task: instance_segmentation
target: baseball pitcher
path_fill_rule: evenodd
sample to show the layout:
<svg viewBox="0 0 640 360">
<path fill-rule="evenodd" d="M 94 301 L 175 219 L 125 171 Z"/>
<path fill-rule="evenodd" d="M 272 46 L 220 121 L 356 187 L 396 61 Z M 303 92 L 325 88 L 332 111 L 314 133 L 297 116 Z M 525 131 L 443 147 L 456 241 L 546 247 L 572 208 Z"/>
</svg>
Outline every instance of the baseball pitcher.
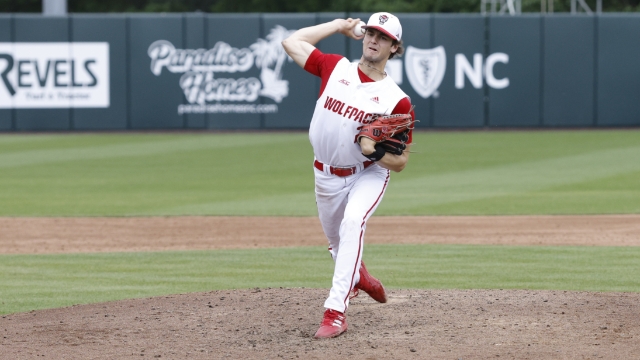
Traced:
<svg viewBox="0 0 640 360">
<path fill-rule="evenodd" d="M 315 338 L 333 338 L 347 330 L 346 313 L 351 298 L 357 295 L 360 289 L 382 304 L 388 300 L 385 290 L 380 281 L 369 274 L 362 260 L 364 235 L 367 221 L 380 203 L 387 187 L 391 171 L 401 172 L 408 161 L 414 118 L 410 99 L 384 71 L 388 60 L 403 53 L 401 24 L 397 16 L 383 12 L 372 15 L 366 24 L 357 19 L 340 19 L 298 30 L 282 42 L 283 47 L 296 63 L 312 74 L 321 78 L 320 93 L 310 125 L 309 136 L 314 152 L 315 194 L 320 221 L 329 243 L 329 250 L 335 263 L 332 287 L 324 306 L 326 310 Z M 363 55 L 359 61 L 351 62 L 341 55 L 323 53 L 313 46 L 323 39 L 338 33 L 356 40 L 363 40 Z"/>
</svg>

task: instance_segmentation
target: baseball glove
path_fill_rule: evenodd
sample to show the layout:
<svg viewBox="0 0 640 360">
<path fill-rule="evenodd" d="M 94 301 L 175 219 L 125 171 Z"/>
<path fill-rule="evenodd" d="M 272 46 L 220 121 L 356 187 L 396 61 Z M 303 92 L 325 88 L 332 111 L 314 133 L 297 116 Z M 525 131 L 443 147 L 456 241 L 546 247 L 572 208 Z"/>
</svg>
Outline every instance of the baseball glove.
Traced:
<svg viewBox="0 0 640 360">
<path fill-rule="evenodd" d="M 415 122 L 410 114 L 379 115 L 375 114 L 373 117 L 371 122 L 360 127 L 360 130 L 356 137 L 357 141 L 360 142 L 361 137 L 365 137 L 369 138 L 377 143 L 383 142 L 393 137 L 394 135 L 413 129 Z"/>
<path fill-rule="evenodd" d="M 393 136 L 388 139 L 375 145 L 382 147 L 386 153 L 390 153 L 396 155 L 402 155 L 406 147 L 406 143 L 409 139 L 408 130 L 404 131 Z"/>
<path fill-rule="evenodd" d="M 366 137 L 376 142 L 375 148 L 375 152 L 364 156 L 374 161 L 379 161 L 387 152 L 396 155 L 402 155 L 406 147 L 406 143 L 409 139 L 408 134 L 409 130 L 414 129 L 415 121 L 410 114 L 378 115 L 374 115 L 370 123 L 360 127 L 359 132 L 356 136 L 356 141 L 359 143 L 362 137 Z"/>
</svg>

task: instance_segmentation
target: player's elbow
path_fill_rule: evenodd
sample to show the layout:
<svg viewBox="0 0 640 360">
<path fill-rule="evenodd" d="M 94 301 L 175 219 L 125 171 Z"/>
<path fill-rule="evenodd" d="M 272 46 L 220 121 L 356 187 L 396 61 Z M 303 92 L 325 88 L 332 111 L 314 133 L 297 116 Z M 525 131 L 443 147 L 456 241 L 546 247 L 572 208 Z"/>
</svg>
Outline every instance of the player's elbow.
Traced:
<svg viewBox="0 0 640 360">
<path fill-rule="evenodd" d="M 293 43 L 295 42 L 292 38 L 292 36 L 287 37 L 289 38 L 284 39 L 281 43 L 286 53 L 287 52 L 289 55 L 293 47 Z"/>
</svg>

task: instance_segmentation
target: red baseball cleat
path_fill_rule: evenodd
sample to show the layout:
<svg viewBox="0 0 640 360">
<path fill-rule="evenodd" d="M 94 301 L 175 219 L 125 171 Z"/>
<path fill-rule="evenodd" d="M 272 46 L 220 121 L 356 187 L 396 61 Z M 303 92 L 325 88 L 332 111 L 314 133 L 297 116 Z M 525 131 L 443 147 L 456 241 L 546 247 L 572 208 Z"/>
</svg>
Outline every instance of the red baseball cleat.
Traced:
<svg viewBox="0 0 640 360">
<path fill-rule="evenodd" d="M 362 290 L 378 302 L 382 303 L 386 303 L 387 301 L 386 291 L 385 291 L 384 287 L 380 281 L 369 274 L 365 266 L 364 262 L 362 262 L 359 273 L 360 277 L 359 283 L 355 285 L 354 289 L 358 289 Z"/>
<path fill-rule="evenodd" d="M 330 309 L 327 309 L 324 314 L 324 317 L 319 329 L 313 337 L 317 339 L 333 338 L 338 336 L 347 330 L 346 316 L 342 313 L 338 311 Z"/>
</svg>

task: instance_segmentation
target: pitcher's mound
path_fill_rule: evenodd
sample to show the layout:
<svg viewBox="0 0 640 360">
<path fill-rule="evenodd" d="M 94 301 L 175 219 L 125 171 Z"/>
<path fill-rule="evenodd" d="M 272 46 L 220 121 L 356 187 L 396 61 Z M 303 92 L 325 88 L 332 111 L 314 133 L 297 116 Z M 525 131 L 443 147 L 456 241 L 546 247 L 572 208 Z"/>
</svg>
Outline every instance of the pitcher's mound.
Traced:
<svg viewBox="0 0 640 360">
<path fill-rule="evenodd" d="M 353 301 L 347 313 L 348 331 L 336 339 L 316 340 L 312 338 L 320 323 L 323 312 L 322 304 L 329 290 L 315 289 L 277 289 L 273 288 L 200 293 L 121 301 L 7 315 L 0 319 L 2 358 L 15 359 L 43 357 L 47 359 L 113 359 L 136 358 L 193 359 L 514 359 L 630 359 L 640 355 L 640 293 L 603 293 L 519 290 L 391 290 L 389 304 L 378 304 L 363 293 Z"/>
</svg>

